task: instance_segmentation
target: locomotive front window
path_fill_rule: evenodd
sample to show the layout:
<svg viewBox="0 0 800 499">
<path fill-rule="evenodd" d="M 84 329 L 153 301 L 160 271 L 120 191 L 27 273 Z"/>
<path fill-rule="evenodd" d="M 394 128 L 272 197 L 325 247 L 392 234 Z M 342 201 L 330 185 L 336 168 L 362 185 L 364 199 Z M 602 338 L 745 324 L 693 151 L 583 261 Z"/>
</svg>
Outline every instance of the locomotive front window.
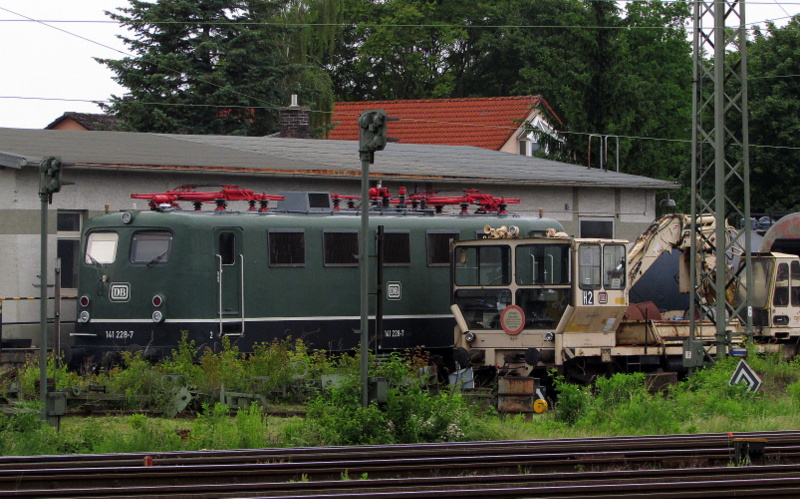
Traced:
<svg viewBox="0 0 800 499">
<path fill-rule="evenodd" d="M 607 289 L 623 289 L 625 286 L 625 269 L 626 249 L 624 245 L 618 244 L 606 244 L 603 249 L 604 281 L 604 287 Z"/>
<path fill-rule="evenodd" d="M 271 266 L 304 266 L 305 262 L 305 249 L 304 232 L 300 231 L 268 231 L 269 261 Z"/>
<path fill-rule="evenodd" d="M 357 258 L 358 252 L 358 232 L 326 232 L 323 234 L 324 256 L 324 261 L 325 265 L 341 266 L 357 266 L 358 262 Z"/>
<path fill-rule="evenodd" d="M 388 265 L 401 266 L 409 266 L 411 261 L 410 250 L 410 233 L 384 232 L 384 263 Z"/>
<path fill-rule="evenodd" d="M 84 260 L 86 264 L 110 264 L 115 261 L 119 236 L 116 232 L 93 232 L 88 235 L 86 246 L 86 251 Z"/>
<path fill-rule="evenodd" d="M 582 244 L 579 249 L 579 284 L 582 289 L 599 289 L 601 282 L 600 276 L 601 272 L 600 245 L 594 244 Z"/>
<path fill-rule="evenodd" d="M 568 284 L 570 280 L 569 270 L 570 260 L 570 244 L 551 244 L 543 245 L 521 245 L 516 248 L 516 283 L 522 285 L 549 284 Z"/>
<path fill-rule="evenodd" d="M 141 264 L 150 265 L 167 263 L 169 260 L 172 238 L 172 233 L 164 231 L 144 231 L 134 233 L 131 241 L 130 262 L 134 264 Z"/>
<path fill-rule="evenodd" d="M 457 285 L 476 285 L 499 286 L 510 284 L 510 248 L 506 246 L 481 246 L 479 247 L 463 247 L 457 248 L 455 258 L 455 279 Z"/>
<path fill-rule="evenodd" d="M 500 314 L 507 306 L 511 305 L 511 292 L 507 289 L 460 289 L 455 292 L 455 303 L 459 306 L 470 329 L 500 329 Z"/>
<path fill-rule="evenodd" d="M 427 244 L 428 266 L 444 266 L 449 264 L 450 258 L 450 240 L 459 241 L 459 232 L 429 232 L 427 235 Z"/>
</svg>

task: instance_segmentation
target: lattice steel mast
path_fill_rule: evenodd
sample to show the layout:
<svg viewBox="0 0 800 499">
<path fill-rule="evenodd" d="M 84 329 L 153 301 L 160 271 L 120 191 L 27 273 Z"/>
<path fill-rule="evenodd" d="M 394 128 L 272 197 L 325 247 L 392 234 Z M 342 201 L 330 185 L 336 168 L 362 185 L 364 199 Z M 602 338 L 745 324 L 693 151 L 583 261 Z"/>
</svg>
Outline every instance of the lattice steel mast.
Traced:
<svg viewBox="0 0 800 499">
<path fill-rule="evenodd" d="M 691 334 L 684 356 L 684 364 L 690 367 L 702 365 L 702 347 L 695 339 L 696 328 L 700 326 L 699 319 L 708 319 L 714 323 L 718 358 L 728 353 L 730 323 L 740 315 L 746 317 L 748 333 L 752 331 L 752 310 L 749 297 L 746 302 L 732 306 L 726 299 L 726 291 L 733 281 L 726 256 L 730 256 L 741 243 L 731 238 L 726 230 L 726 218 L 731 218 L 734 224 L 744 219 L 744 249 L 746 282 L 752 283 L 752 268 L 750 264 L 750 207 L 746 37 L 744 0 L 694 0 L 694 31 L 692 193 L 691 204 L 693 238 L 691 245 L 692 260 L 690 264 L 693 294 L 690 304 Z M 713 214 L 716 226 L 714 235 L 703 235 L 698 229 L 698 214 Z M 717 264 L 712 266 L 700 266 L 704 246 L 711 247 Z M 739 27 L 726 29 L 726 22 Z"/>
</svg>

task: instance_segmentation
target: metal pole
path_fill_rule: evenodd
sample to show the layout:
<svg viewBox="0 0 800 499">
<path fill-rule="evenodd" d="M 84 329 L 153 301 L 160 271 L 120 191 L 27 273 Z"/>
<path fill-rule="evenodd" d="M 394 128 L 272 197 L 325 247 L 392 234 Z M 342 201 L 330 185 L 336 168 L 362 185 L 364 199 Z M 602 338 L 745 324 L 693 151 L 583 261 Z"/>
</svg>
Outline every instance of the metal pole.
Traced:
<svg viewBox="0 0 800 499">
<path fill-rule="evenodd" d="M 362 154 L 361 214 L 361 222 L 359 252 L 360 292 L 360 356 L 360 369 L 362 389 L 362 406 L 367 407 L 369 402 L 368 397 L 368 317 L 369 295 L 368 264 L 369 214 L 369 159 Z"/>
<path fill-rule="evenodd" d="M 62 364 L 61 353 L 61 272 L 61 259 L 58 257 L 55 270 L 54 307 L 54 352 L 55 366 L 59 368 Z"/>
<path fill-rule="evenodd" d="M 383 303 L 384 297 L 383 274 L 385 259 L 385 246 L 384 225 L 379 225 L 376 230 L 376 290 L 375 294 L 376 298 L 375 331 L 374 337 L 375 341 L 374 350 L 376 355 L 378 354 L 383 328 Z"/>
<path fill-rule="evenodd" d="M 715 293 L 716 356 L 719 360 L 727 355 L 724 341 L 726 326 L 726 304 L 725 289 L 726 285 L 725 264 L 725 248 L 726 234 L 725 225 L 726 191 L 725 186 L 726 158 L 724 153 L 726 149 L 725 118 L 725 90 L 724 86 L 725 68 L 725 7 L 718 4 L 714 10 L 714 19 L 715 23 L 714 36 L 715 43 L 714 64 L 715 85 L 714 96 L 714 146 L 715 154 L 714 173 L 714 191 L 716 230 L 715 252 L 716 260 L 715 285 Z"/>
<path fill-rule="evenodd" d="M 40 376 L 40 396 L 43 407 L 41 417 L 44 421 L 47 419 L 46 413 L 47 401 L 47 245 L 47 234 L 48 196 L 44 194 L 41 198 L 41 228 L 40 281 Z"/>
</svg>

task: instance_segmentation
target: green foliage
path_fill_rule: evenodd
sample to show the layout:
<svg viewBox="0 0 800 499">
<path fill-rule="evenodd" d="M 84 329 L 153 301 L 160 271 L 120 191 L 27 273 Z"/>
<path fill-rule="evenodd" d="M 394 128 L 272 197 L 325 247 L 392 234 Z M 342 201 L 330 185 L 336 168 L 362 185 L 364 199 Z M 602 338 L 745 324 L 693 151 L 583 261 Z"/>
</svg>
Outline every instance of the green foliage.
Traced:
<svg viewBox="0 0 800 499">
<path fill-rule="evenodd" d="M 797 208 L 797 194 L 793 194 L 800 184 L 800 174 L 796 167 L 800 159 L 800 89 L 797 76 L 800 72 L 800 16 L 795 15 L 785 26 L 779 28 L 769 22 L 765 33 L 756 27 L 754 39 L 748 46 L 748 69 L 751 158 L 751 171 L 750 178 L 752 211 L 793 210 Z M 775 182 L 774 178 L 780 178 L 782 182 Z"/>
<path fill-rule="evenodd" d="M 116 73 L 114 79 L 129 91 L 124 96 L 113 96 L 108 111 L 120 117 L 126 130 L 149 132 L 175 133 L 252 135 L 263 136 L 278 129 L 278 109 L 287 105 L 291 93 L 299 93 L 303 102 L 327 106 L 318 110 L 328 111 L 332 102 L 329 80 L 317 67 L 290 61 L 285 47 L 287 40 L 296 29 L 281 21 L 289 1 L 195 0 L 158 0 L 154 2 L 131 0 L 130 5 L 108 15 L 132 32 L 132 36 L 121 38 L 134 55 L 119 60 L 97 59 Z"/>
<path fill-rule="evenodd" d="M 415 357 L 404 358 L 400 355 L 394 354 L 374 364 L 369 375 L 385 377 L 390 383 L 387 400 L 384 404 L 371 403 L 366 407 L 362 407 L 360 379 L 355 365 L 343 366 L 341 382 L 324 391 L 309 403 L 306 419 L 286 426 L 281 434 L 284 445 L 343 445 L 404 443 L 466 440 L 479 437 L 476 432 L 480 425 L 473 425 L 468 408 L 458 392 L 442 391 L 437 394 L 431 394 L 416 375 Z"/>
<path fill-rule="evenodd" d="M 7 406 L 4 411 L 0 413 L 0 455 L 20 455 L 53 454 L 59 453 L 57 433 L 54 429 L 41 419 L 42 408 L 41 402 L 37 401 L 22 401 L 11 406 Z"/>
</svg>

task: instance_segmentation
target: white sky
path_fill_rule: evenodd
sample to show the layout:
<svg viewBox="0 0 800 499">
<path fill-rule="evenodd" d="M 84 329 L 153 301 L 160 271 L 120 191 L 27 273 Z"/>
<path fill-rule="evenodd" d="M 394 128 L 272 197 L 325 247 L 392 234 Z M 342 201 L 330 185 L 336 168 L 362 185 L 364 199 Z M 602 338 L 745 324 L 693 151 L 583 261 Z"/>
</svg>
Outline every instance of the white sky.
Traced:
<svg viewBox="0 0 800 499">
<path fill-rule="evenodd" d="M 64 99 L 87 100 L 107 100 L 112 94 L 122 95 L 125 89 L 113 82 L 111 72 L 92 58 L 122 58 L 125 47 L 114 35 L 125 32 L 113 23 L 53 23 L 56 29 L 35 22 L 21 21 L 21 17 L 8 11 L 41 21 L 109 21 L 104 11 L 128 5 L 127 0 L 0 0 L 0 127 L 17 128 L 43 128 L 67 111 L 97 113 L 101 110 L 90 102 L 71 102 Z M 787 16 L 800 13 L 800 0 L 753 0 L 746 3 L 747 24 L 772 19 L 779 25 L 785 24 Z M 84 40 L 68 34 L 59 29 L 80 35 Z"/>
</svg>

